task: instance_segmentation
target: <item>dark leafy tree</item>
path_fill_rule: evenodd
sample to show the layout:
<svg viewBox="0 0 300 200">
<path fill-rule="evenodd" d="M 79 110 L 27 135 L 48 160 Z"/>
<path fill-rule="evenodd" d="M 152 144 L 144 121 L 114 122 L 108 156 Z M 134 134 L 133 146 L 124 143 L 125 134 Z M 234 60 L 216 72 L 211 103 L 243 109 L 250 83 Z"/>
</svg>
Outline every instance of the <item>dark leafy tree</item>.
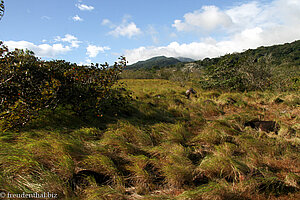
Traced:
<svg viewBox="0 0 300 200">
<path fill-rule="evenodd" d="M 56 109 L 57 105 L 65 106 L 71 109 L 78 115 L 84 117 L 87 113 L 91 113 L 96 116 L 100 116 L 108 106 L 110 102 L 114 102 L 112 98 L 117 99 L 121 102 L 121 94 L 117 95 L 113 92 L 112 87 L 117 81 L 120 73 L 126 65 L 125 57 L 121 57 L 119 62 L 117 62 L 111 67 L 107 64 L 87 66 L 79 66 L 62 60 L 48 61 L 44 61 L 37 58 L 32 51 L 17 50 L 9 51 L 7 47 L 0 41 L 0 127 L 4 130 L 25 125 L 29 121 L 37 116 L 42 109 Z"/>
<path fill-rule="evenodd" d="M 4 4 L 4 0 L 1 0 L 0 3 L 0 20 L 1 20 L 4 14 L 5 8 Z"/>
</svg>

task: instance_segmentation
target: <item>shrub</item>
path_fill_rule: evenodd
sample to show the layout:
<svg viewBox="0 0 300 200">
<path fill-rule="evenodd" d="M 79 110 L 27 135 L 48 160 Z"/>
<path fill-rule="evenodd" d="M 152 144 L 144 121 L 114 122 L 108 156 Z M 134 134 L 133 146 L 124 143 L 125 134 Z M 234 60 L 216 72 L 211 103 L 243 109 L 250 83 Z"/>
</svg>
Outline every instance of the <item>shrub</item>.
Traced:
<svg viewBox="0 0 300 200">
<path fill-rule="evenodd" d="M 267 88 L 270 88 L 271 84 L 272 73 L 271 66 L 272 57 L 270 55 L 262 57 L 258 59 L 250 55 L 245 55 L 243 56 L 235 54 L 228 54 L 221 59 L 214 65 L 205 68 L 204 72 L 204 76 L 200 82 L 200 83 L 204 89 L 216 89 L 235 90 L 239 91 L 252 90 L 263 90 Z"/>
<path fill-rule="evenodd" d="M 5 130 L 25 125 L 29 121 L 37 116 L 40 111 L 46 109 L 54 109 L 59 105 L 67 106 L 78 115 L 83 116 L 88 113 L 92 113 L 96 116 L 101 116 L 108 104 L 114 102 L 114 106 L 123 106 L 121 102 L 122 98 L 121 94 L 116 94 L 116 88 L 112 93 L 112 87 L 118 79 L 118 75 L 126 65 L 125 57 L 121 57 L 119 62 L 110 68 L 107 63 L 99 65 L 99 64 L 88 66 L 79 66 L 62 60 L 48 61 L 43 61 L 34 56 L 34 52 L 19 50 L 9 51 L 7 47 L 0 41 L 0 67 L 1 71 L 0 78 L 0 110 L 1 130 Z M 117 101 L 113 101 L 110 99 L 117 99 Z"/>
</svg>

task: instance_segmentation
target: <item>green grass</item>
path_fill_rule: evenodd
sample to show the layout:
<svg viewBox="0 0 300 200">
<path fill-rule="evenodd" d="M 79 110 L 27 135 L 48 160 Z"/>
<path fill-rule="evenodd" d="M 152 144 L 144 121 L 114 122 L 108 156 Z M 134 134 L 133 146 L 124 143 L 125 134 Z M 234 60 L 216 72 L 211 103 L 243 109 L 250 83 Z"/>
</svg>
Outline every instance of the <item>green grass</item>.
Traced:
<svg viewBox="0 0 300 200">
<path fill-rule="evenodd" d="M 12 193 L 21 193 L 48 192 L 57 193 L 60 199 L 175 199 L 294 199 L 300 198 L 300 158 L 300 125 L 299 92 L 252 92 L 244 93 L 212 91 L 203 91 L 191 83 L 182 88 L 179 83 L 163 80 L 135 80 L 121 80 L 132 93 L 133 99 L 127 113 L 107 113 L 97 118 L 90 117 L 83 119 L 75 115 L 66 108 L 60 108 L 55 111 L 44 111 L 40 116 L 18 132 L 5 132 L 0 135 L 0 190 Z M 84 169 L 109 177 L 109 181 L 97 184 L 96 178 L 90 177 L 88 185 L 72 188 L 70 181 L 75 174 Z M 281 129 L 278 134 L 259 131 L 248 127 L 244 127 L 244 123 L 254 119 L 273 120 L 280 124 Z M 186 98 L 183 93 L 191 86 L 197 91 L 197 97 Z"/>
</svg>

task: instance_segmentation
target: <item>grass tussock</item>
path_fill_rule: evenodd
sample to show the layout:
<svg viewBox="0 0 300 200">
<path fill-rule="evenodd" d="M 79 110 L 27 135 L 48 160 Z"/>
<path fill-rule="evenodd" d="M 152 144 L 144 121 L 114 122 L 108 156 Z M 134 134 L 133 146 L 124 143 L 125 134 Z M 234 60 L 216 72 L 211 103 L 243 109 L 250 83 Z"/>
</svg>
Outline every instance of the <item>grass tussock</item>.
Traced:
<svg viewBox="0 0 300 200">
<path fill-rule="evenodd" d="M 132 92 L 133 99 L 131 103 L 130 113 L 107 113 L 97 118 L 89 116 L 84 119 L 75 115 L 66 108 L 58 108 L 55 112 L 45 110 L 40 116 L 18 132 L 5 132 L 0 135 L 0 190 L 8 191 L 12 193 L 29 193 L 49 191 L 58 194 L 60 199 L 121 199 L 174 199 L 178 200 L 203 199 L 246 199 L 296 199 L 300 197 L 299 148 L 300 143 L 299 92 L 246 92 L 242 93 L 213 91 L 203 91 L 192 84 L 183 87 L 175 82 L 151 79 L 153 80 L 121 80 L 127 85 L 126 89 Z M 244 125 L 251 120 L 274 121 L 280 125 L 278 132 L 267 132 Z M 198 92 L 188 100 L 184 94 L 188 87 L 192 87 Z"/>
</svg>

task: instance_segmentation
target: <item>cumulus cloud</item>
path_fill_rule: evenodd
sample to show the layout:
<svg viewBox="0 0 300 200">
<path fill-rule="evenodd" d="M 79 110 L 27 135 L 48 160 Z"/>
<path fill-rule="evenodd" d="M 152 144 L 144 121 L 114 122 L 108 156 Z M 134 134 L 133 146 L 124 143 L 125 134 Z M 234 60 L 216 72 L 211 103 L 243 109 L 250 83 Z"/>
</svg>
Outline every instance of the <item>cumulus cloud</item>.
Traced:
<svg viewBox="0 0 300 200">
<path fill-rule="evenodd" d="M 129 22 L 127 21 L 131 18 L 129 15 L 125 15 L 123 18 L 122 22 L 120 25 L 116 25 L 111 22 L 110 20 L 106 19 L 105 18 L 102 22 L 102 25 L 106 25 L 110 27 L 108 28 L 114 29 L 107 34 L 117 37 L 121 36 L 131 38 L 134 36 L 141 34 L 142 32 L 140 28 L 138 28 L 134 22 Z"/>
<path fill-rule="evenodd" d="M 246 49 L 295 41 L 300 39 L 300 1 L 296 0 L 276 0 L 266 4 L 260 3 L 256 1 L 243 4 L 223 10 L 213 6 L 203 7 L 201 11 L 197 11 L 184 15 L 184 21 L 175 21 L 173 25 L 178 31 L 213 31 L 222 26 L 224 35 L 215 39 L 211 37 L 205 38 L 198 42 L 184 43 L 173 42 L 166 46 L 154 47 L 142 47 L 125 51 L 125 55 L 130 63 L 131 63 L 157 56 L 163 55 L 171 57 L 189 57 L 195 59 L 202 59 L 206 57 L 215 57 L 223 55 L 227 53 L 240 52 Z M 203 23 L 212 23 L 207 25 Z"/>
<path fill-rule="evenodd" d="M 67 46 L 63 46 L 62 44 L 55 44 L 51 45 L 47 44 L 43 44 L 37 45 L 33 43 L 26 41 L 5 41 L 4 44 L 8 46 L 10 50 L 14 50 L 15 48 L 22 49 L 27 49 L 32 51 L 39 57 L 45 57 L 52 58 L 60 54 L 64 54 L 70 51 L 71 51 L 71 47 Z"/>
<path fill-rule="evenodd" d="M 89 45 L 88 46 L 86 49 L 87 50 L 86 54 L 91 58 L 95 57 L 100 53 L 98 52 L 103 52 L 107 50 L 110 50 L 110 48 L 106 46 L 102 47 L 103 46 Z"/>
<path fill-rule="evenodd" d="M 126 24 L 122 24 L 119 26 L 117 26 L 114 30 L 109 32 L 109 34 L 110 34 L 116 37 L 123 36 L 127 36 L 128 38 L 132 38 L 133 36 L 141 34 L 141 30 L 138 28 L 134 22 L 133 22 Z"/>
<path fill-rule="evenodd" d="M 189 31 L 198 30 L 211 31 L 219 27 L 227 27 L 231 25 L 232 23 L 231 18 L 224 12 L 219 10 L 219 8 L 215 6 L 203 6 L 201 10 L 197 10 L 192 13 L 188 13 L 184 15 L 184 21 L 180 20 L 175 20 L 173 25 L 172 26 L 176 28 L 179 31 Z"/>
<path fill-rule="evenodd" d="M 75 21 L 82 21 L 84 20 L 77 15 L 75 15 L 75 16 L 71 18 Z"/>
<path fill-rule="evenodd" d="M 56 43 L 54 44 L 45 44 L 48 40 L 42 40 L 43 44 L 35 44 L 31 42 L 22 40 L 23 41 L 4 41 L 5 45 L 7 45 L 10 50 L 14 50 L 15 48 L 22 49 L 27 49 L 32 51 L 39 57 L 53 58 L 58 55 L 64 54 L 74 49 L 79 47 L 79 43 L 82 43 L 76 37 L 70 34 L 67 34 L 63 37 L 58 36 L 50 43 Z M 61 43 L 69 43 L 69 45 L 65 45 Z"/>
<path fill-rule="evenodd" d="M 94 9 L 94 7 L 93 6 L 89 6 L 84 4 L 76 4 L 76 7 L 83 11 L 90 11 Z"/>
<path fill-rule="evenodd" d="M 79 43 L 80 43 L 82 42 L 78 40 L 78 38 L 70 34 L 66 34 L 64 38 L 63 38 L 59 36 L 58 36 L 55 38 L 55 42 L 66 42 L 71 44 L 71 47 L 77 48 L 79 47 Z"/>
</svg>

